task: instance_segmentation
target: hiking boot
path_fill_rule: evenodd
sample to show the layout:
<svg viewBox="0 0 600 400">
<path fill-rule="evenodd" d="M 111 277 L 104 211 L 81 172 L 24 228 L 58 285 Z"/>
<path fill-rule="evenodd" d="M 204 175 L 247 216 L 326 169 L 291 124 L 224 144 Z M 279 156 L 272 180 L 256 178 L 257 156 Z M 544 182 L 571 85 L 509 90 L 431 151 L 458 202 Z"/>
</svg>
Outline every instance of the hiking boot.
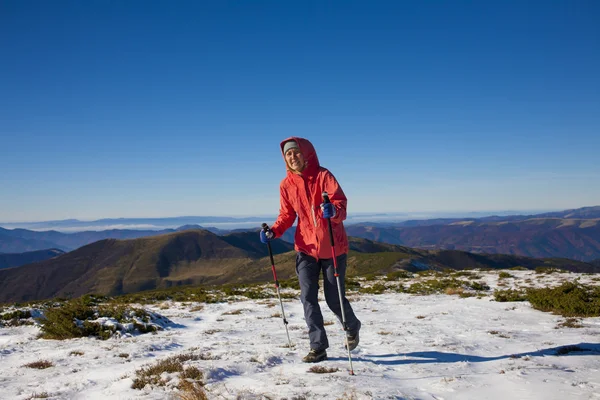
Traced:
<svg viewBox="0 0 600 400">
<path fill-rule="evenodd" d="M 358 346 L 359 342 L 359 332 L 357 331 L 354 335 L 350 335 L 350 334 L 347 335 L 347 339 L 348 347 L 351 352 L 353 350 Z"/>
<path fill-rule="evenodd" d="M 306 363 L 316 363 L 327 359 L 327 354 L 325 350 L 318 351 L 313 349 L 311 349 L 309 353 L 304 357 L 303 357 L 302 361 Z"/>
</svg>

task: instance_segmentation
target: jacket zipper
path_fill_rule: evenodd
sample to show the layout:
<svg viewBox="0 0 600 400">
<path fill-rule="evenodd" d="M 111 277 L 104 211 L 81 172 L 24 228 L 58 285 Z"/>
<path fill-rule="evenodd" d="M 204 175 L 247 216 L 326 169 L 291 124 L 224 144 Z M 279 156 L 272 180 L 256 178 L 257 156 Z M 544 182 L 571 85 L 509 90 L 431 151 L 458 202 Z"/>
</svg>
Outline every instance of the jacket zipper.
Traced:
<svg viewBox="0 0 600 400">
<path fill-rule="evenodd" d="M 310 197 L 310 193 L 307 179 L 304 179 L 305 188 L 308 204 L 310 204 L 312 219 L 313 217 L 313 222 L 316 229 L 317 226 L 317 221 L 316 216 L 314 210 L 314 205 L 313 205 Z"/>
</svg>

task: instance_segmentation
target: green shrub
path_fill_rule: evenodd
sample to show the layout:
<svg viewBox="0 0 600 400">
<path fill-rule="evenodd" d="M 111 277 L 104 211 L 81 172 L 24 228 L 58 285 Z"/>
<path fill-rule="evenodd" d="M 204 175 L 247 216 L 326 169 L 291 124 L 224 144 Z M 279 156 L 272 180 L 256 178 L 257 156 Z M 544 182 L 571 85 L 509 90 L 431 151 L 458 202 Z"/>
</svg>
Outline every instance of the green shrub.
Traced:
<svg viewBox="0 0 600 400">
<path fill-rule="evenodd" d="M 527 294 L 522 291 L 509 289 L 507 290 L 494 290 L 494 296 L 495 300 L 499 302 L 518 302 L 527 300 Z"/>
<path fill-rule="evenodd" d="M 477 273 L 473 271 L 467 270 L 462 270 L 460 271 L 454 271 L 451 275 L 455 277 L 465 277 L 475 279 L 481 279 L 481 276 Z"/>
<path fill-rule="evenodd" d="M 576 282 L 566 282 L 559 286 L 554 288 L 528 289 L 528 299 L 534 308 L 543 311 L 552 312 L 567 317 L 593 317 L 600 316 L 600 287 L 583 285 Z"/>
<path fill-rule="evenodd" d="M 125 330 L 124 324 L 133 323 L 133 328 L 142 333 L 155 332 L 158 328 L 154 325 L 150 324 L 151 318 L 147 312 L 141 309 L 123 306 L 118 304 L 98 305 L 88 297 L 84 297 L 46 308 L 43 318 L 39 319 L 42 338 L 49 339 L 61 340 L 79 337 L 86 337 L 90 336 L 105 340 L 109 338 L 118 330 Z M 119 322 L 118 326 L 103 325 L 98 322 L 92 321 L 100 317 L 112 318 Z"/>
<path fill-rule="evenodd" d="M 359 281 L 350 278 L 345 280 L 345 285 L 346 289 L 351 290 L 357 290 L 359 289 L 361 285 Z"/>
<path fill-rule="evenodd" d="M 299 280 L 296 278 L 293 278 L 289 279 L 280 281 L 280 287 L 283 288 L 288 288 L 298 290 L 300 290 Z"/>
<path fill-rule="evenodd" d="M 27 310 L 16 310 L 11 312 L 5 313 L 0 315 L 0 320 L 9 321 L 9 320 L 22 319 L 26 319 L 31 318 L 31 311 Z"/>
<path fill-rule="evenodd" d="M 521 271 L 525 271 L 529 270 L 525 267 L 521 266 L 517 266 L 509 268 L 510 270 Z"/>
<path fill-rule="evenodd" d="M 359 290 L 360 293 L 369 294 L 381 294 L 385 292 L 386 288 L 386 286 L 380 283 L 377 283 L 369 287 L 361 287 Z"/>
<path fill-rule="evenodd" d="M 502 279 L 511 278 L 514 276 L 509 273 L 504 271 L 503 271 L 499 273 L 499 278 Z"/>
<path fill-rule="evenodd" d="M 395 281 L 401 279 L 409 279 L 413 277 L 413 275 L 411 272 L 404 270 L 397 270 L 399 271 L 394 271 L 387 274 L 385 278 L 386 281 Z"/>
<path fill-rule="evenodd" d="M 83 329 L 74 323 L 76 319 L 81 321 L 93 318 L 95 314 L 95 311 L 83 298 L 66 302 L 60 305 L 46 309 L 44 316 L 40 321 L 42 334 L 41 338 L 61 340 L 84 336 Z"/>
<path fill-rule="evenodd" d="M 485 291 L 490 290 L 490 287 L 486 284 L 482 282 L 476 282 L 474 281 L 469 283 L 469 287 L 474 290 L 479 291 Z"/>
<path fill-rule="evenodd" d="M 549 274 L 561 272 L 558 269 L 550 267 L 546 267 L 540 266 L 535 268 L 535 272 L 538 274 Z"/>
<path fill-rule="evenodd" d="M 406 291 L 407 293 L 423 295 L 429 294 L 446 292 L 446 290 L 451 289 L 457 289 L 462 287 L 466 282 L 453 278 L 445 278 L 441 279 L 432 279 L 420 282 L 416 282 L 411 285 Z"/>
</svg>

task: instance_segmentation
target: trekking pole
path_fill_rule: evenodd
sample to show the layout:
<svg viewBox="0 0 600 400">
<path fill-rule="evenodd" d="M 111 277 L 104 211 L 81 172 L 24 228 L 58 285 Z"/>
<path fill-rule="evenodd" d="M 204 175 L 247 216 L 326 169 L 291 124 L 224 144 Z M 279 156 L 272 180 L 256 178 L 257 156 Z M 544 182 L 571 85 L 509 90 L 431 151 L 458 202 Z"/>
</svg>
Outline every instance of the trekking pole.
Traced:
<svg viewBox="0 0 600 400">
<path fill-rule="evenodd" d="M 340 279 L 337 266 L 337 260 L 335 252 L 335 246 L 332 226 L 330 218 L 327 218 L 328 224 L 329 234 L 332 251 L 333 260 L 334 268 L 334 276 L 336 277 L 336 281 L 338 290 L 340 305 L 342 317 L 342 323 L 344 331 L 347 332 L 348 328 L 347 329 L 344 307 L 342 292 L 340 283 Z M 352 360 L 350 351 L 349 346 L 347 333 L 345 335 L 346 348 L 348 351 L 348 355 L 350 367 L 350 375 L 355 375 L 353 369 L 352 364 Z M 322 195 L 325 204 L 331 203 L 327 192 L 323 192 Z"/>
<path fill-rule="evenodd" d="M 267 242 L 267 245 L 271 263 L 273 276 L 278 297 L 280 303 L 282 316 L 287 336 L 288 340 L 288 347 L 291 348 L 292 344 L 290 338 L 288 328 L 288 322 L 286 318 L 282 301 L 280 294 L 280 289 L 279 284 L 276 273 L 274 260 L 270 242 Z M 263 222 L 262 227 L 265 233 L 269 228 L 267 224 Z"/>
</svg>

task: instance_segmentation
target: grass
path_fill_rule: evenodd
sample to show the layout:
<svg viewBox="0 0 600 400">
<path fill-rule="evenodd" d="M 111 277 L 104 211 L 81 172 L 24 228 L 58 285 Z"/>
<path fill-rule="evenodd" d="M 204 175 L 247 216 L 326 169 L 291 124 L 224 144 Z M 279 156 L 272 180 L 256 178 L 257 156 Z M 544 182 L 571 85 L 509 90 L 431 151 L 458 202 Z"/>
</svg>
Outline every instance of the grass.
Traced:
<svg viewBox="0 0 600 400">
<path fill-rule="evenodd" d="M 69 355 L 74 356 L 83 356 L 85 353 L 81 351 L 71 351 L 69 354 Z"/>
</svg>

